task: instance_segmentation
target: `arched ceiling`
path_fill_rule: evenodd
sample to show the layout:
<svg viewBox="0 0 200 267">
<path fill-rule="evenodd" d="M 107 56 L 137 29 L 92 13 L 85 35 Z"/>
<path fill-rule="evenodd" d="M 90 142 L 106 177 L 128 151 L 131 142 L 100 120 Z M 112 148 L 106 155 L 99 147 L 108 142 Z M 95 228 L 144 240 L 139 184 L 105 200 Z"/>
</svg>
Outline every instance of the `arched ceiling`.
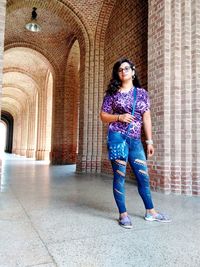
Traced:
<svg viewBox="0 0 200 267">
<path fill-rule="evenodd" d="M 37 91 L 37 86 L 36 82 L 27 75 L 19 72 L 11 72 L 4 73 L 3 78 L 3 87 L 9 85 L 9 86 L 14 88 L 18 85 L 20 87 L 24 89 L 29 96 L 34 95 Z"/>
<path fill-rule="evenodd" d="M 100 11 L 104 2 L 110 2 L 107 0 L 83 0 L 79 1 L 75 0 L 31 0 L 27 1 L 21 0 L 7 0 L 7 14 L 9 25 L 12 21 L 16 24 L 16 17 L 22 29 L 29 19 L 31 15 L 32 7 L 37 7 L 38 18 L 38 22 L 43 26 L 44 32 L 43 31 L 44 36 L 55 35 L 70 32 L 72 32 L 73 24 L 76 22 L 77 25 L 84 24 L 87 29 L 87 25 L 92 28 L 96 28 L 96 25 Z M 13 20 L 8 17 L 11 13 Z M 24 11 L 22 16 L 20 10 Z"/>
<path fill-rule="evenodd" d="M 14 92 L 14 95 L 20 99 L 21 97 L 21 99 L 28 98 L 28 94 L 21 89 L 16 87 L 8 87 L 4 86 L 4 95 L 13 95 Z"/>
<path fill-rule="evenodd" d="M 36 96 L 40 91 L 44 89 L 47 73 L 51 72 L 52 67 L 48 61 L 39 53 L 29 48 L 20 47 L 16 47 L 5 51 L 4 56 L 3 80 L 2 101 L 2 110 L 5 110 L 9 112 L 13 115 L 21 112 Z"/>
<path fill-rule="evenodd" d="M 2 110 L 17 112 L 27 104 L 28 100 L 35 96 L 38 92 L 44 88 L 47 75 L 50 70 L 53 75 L 64 68 L 62 67 L 66 64 L 66 60 L 68 53 L 67 46 L 71 39 L 75 37 L 78 39 L 81 51 L 88 48 L 88 44 L 95 35 L 95 30 L 100 16 L 104 16 L 105 12 L 101 13 L 101 9 L 105 10 L 107 5 L 111 5 L 109 0 L 85 0 L 81 1 L 71 0 L 31 0 L 27 1 L 21 0 L 7 0 L 5 32 L 5 51 L 4 56 Z M 28 32 L 25 28 L 25 24 L 29 22 L 31 18 L 31 14 L 33 6 L 37 7 L 37 22 L 42 26 L 42 31 L 37 33 Z M 17 105 L 16 100 L 20 99 Z"/>
<path fill-rule="evenodd" d="M 6 46 L 12 43 L 22 42 L 31 44 L 35 44 L 42 49 L 45 48 L 52 51 L 61 47 L 66 46 L 66 42 L 67 38 L 73 34 L 78 38 L 85 34 L 89 32 L 88 19 L 87 17 L 84 18 L 81 11 L 82 5 L 79 5 L 79 9 L 71 4 L 71 1 L 47 0 L 31 0 L 27 1 L 21 0 L 14 0 L 10 1 L 7 1 L 6 19 L 5 30 L 5 44 Z M 37 22 L 42 28 L 41 32 L 33 33 L 25 29 L 25 25 L 31 20 L 31 13 L 33 7 L 37 7 Z"/>
<path fill-rule="evenodd" d="M 3 96 L 2 106 L 2 110 L 4 111 L 8 111 L 10 114 L 15 115 L 19 113 L 21 111 L 22 107 L 21 103 L 17 100 L 11 97 L 5 96 L 4 98 Z"/>
<path fill-rule="evenodd" d="M 48 10 L 43 9 L 41 8 L 37 10 L 38 17 L 37 22 L 41 25 L 42 29 L 42 31 L 34 34 L 30 32 L 25 29 L 25 25 L 31 20 L 31 16 L 32 8 L 28 7 L 24 7 L 17 9 L 8 14 L 7 13 L 6 22 L 6 29 L 5 36 L 6 40 L 12 38 L 14 41 L 16 37 L 18 42 L 19 37 L 22 39 L 30 38 L 29 39 L 28 41 L 35 41 L 31 39 L 38 38 L 43 38 L 43 40 L 47 38 L 49 39 L 52 38 L 58 38 L 58 36 L 63 37 L 67 35 L 67 33 L 71 31 L 70 26 L 70 24 L 65 23 L 65 21 L 58 16 L 54 14 L 53 14 Z M 17 23 L 17 28 L 16 26 Z"/>
<path fill-rule="evenodd" d="M 8 71 L 19 71 L 27 73 L 30 76 L 36 78 L 34 79 L 38 78 L 38 73 L 43 74 L 45 74 L 50 67 L 50 64 L 47 63 L 49 62 L 43 58 L 45 57 L 42 57 L 35 51 L 31 49 L 23 47 L 15 47 L 17 48 L 12 48 L 4 52 L 4 73 Z"/>
<path fill-rule="evenodd" d="M 23 101 L 27 101 L 28 97 L 28 95 L 24 92 L 21 90 L 17 88 L 8 87 L 4 87 L 3 91 L 3 95 L 4 97 L 8 96 L 11 97 L 15 97 L 15 99 L 19 99 L 18 100 L 21 104 L 25 105 L 25 102 Z"/>
</svg>

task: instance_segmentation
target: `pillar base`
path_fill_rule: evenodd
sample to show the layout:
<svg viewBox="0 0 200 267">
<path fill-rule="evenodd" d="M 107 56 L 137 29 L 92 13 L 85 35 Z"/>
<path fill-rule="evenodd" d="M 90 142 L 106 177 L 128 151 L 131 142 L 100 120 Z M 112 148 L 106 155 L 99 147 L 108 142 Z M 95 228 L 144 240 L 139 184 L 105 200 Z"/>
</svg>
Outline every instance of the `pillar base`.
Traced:
<svg viewBox="0 0 200 267">
<path fill-rule="evenodd" d="M 35 158 L 35 150 L 33 149 L 28 149 L 26 153 L 26 157 L 29 158 Z"/>
<path fill-rule="evenodd" d="M 35 155 L 35 159 L 38 160 L 49 160 L 50 152 L 47 150 L 36 150 Z"/>
</svg>

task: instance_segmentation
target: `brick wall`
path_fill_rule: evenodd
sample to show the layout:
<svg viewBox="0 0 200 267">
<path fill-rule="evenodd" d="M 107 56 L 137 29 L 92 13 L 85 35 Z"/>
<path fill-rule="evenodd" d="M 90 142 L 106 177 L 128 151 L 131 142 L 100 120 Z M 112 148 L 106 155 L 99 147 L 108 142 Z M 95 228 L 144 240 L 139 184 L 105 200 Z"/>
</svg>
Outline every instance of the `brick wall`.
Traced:
<svg viewBox="0 0 200 267">
<path fill-rule="evenodd" d="M 105 86 L 110 78 L 112 67 L 118 58 L 125 56 L 131 59 L 135 63 L 141 82 L 144 87 L 147 87 L 147 31 L 148 5 L 148 1 L 138 1 L 140 0 L 133 1 L 124 0 L 120 1 L 117 1 L 113 8 L 110 18 L 108 26 L 106 30 L 105 45 Z"/>
<path fill-rule="evenodd" d="M 190 148 L 192 152 L 190 158 L 189 165 L 192 171 L 192 178 L 191 176 L 188 184 L 188 175 L 183 178 L 184 184 L 186 183 L 187 187 L 184 185 L 184 191 L 188 192 L 188 187 L 190 188 L 190 192 L 195 195 L 200 195 L 200 152 L 200 125 L 199 121 L 200 115 L 200 107 L 199 109 L 200 101 L 200 26 L 200 1 L 185 1 L 185 10 L 187 15 L 186 18 L 186 22 L 191 21 L 191 37 L 190 42 L 191 46 L 187 47 L 187 40 L 190 28 L 188 29 L 190 22 L 185 31 L 185 40 L 184 38 L 185 45 L 184 49 L 187 54 L 187 61 L 185 63 L 185 70 L 189 69 L 188 67 L 188 63 L 191 57 L 191 63 L 190 65 L 191 71 L 187 77 L 187 83 L 191 82 L 191 90 L 190 88 L 191 96 L 191 102 L 189 118 L 191 124 L 190 128 L 190 132 L 192 135 Z M 185 142 L 185 152 L 187 149 L 187 143 L 184 138 L 182 141 Z M 189 89 L 186 83 L 185 89 L 188 93 Z M 183 112 L 182 121 L 185 121 L 185 116 Z M 187 107 L 190 105 L 186 99 Z M 185 122 L 185 129 L 189 129 L 188 128 Z M 188 15 L 188 6 L 190 12 Z M 188 57 L 188 53 L 189 51 L 190 57 Z"/>
<path fill-rule="evenodd" d="M 152 112 L 154 136 L 156 152 L 154 159 L 150 163 L 151 184 L 154 188 L 168 193 L 173 192 L 177 194 L 200 195 L 200 183 L 199 150 L 200 145 L 199 132 L 199 124 L 198 119 L 199 115 L 200 87 L 200 81 L 199 76 L 200 66 L 199 47 L 200 49 L 199 34 L 200 30 L 198 26 L 200 19 L 200 2 L 187 0 L 181 1 L 161 1 L 156 0 L 150 1 L 149 12 L 149 34 L 148 70 L 148 82 L 152 105 Z"/>
</svg>

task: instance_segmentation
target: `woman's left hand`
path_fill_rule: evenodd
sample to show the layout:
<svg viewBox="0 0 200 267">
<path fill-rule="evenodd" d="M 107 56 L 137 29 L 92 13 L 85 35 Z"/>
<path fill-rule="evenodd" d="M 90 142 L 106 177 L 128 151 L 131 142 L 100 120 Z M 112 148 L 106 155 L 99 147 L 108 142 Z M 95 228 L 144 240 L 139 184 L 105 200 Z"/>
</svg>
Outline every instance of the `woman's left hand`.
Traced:
<svg viewBox="0 0 200 267">
<path fill-rule="evenodd" d="M 154 149 L 153 145 L 147 145 L 147 153 L 148 157 L 152 157 L 154 154 Z"/>
</svg>

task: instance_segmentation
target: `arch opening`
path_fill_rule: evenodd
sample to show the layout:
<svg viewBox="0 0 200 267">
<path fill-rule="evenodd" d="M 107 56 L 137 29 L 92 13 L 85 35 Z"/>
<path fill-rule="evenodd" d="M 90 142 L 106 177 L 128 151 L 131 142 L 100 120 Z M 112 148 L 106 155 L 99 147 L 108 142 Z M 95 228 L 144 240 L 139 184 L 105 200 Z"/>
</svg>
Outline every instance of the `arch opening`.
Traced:
<svg viewBox="0 0 200 267">
<path fill-rule="evenodd" d="M 6 133 L 5 142 L 4 152 L 8 153 L 12 153 L 13 141 L 13 127 L 14 121 L 13 117 L 10 112 L 3 110 L 2 109 L 1 116 L 1 122 L 5 124 L 6 129 Z"/>
<path fill-rule="evenodd" d="M 6 140 L 7 130 L 7 126 L 1 119 L 0 122 L 0 137 L 1 135 L 0 142 L 0 153 L 1 155 L 4 151 L 5 153 L 6 145 Z"/>
</svg>

